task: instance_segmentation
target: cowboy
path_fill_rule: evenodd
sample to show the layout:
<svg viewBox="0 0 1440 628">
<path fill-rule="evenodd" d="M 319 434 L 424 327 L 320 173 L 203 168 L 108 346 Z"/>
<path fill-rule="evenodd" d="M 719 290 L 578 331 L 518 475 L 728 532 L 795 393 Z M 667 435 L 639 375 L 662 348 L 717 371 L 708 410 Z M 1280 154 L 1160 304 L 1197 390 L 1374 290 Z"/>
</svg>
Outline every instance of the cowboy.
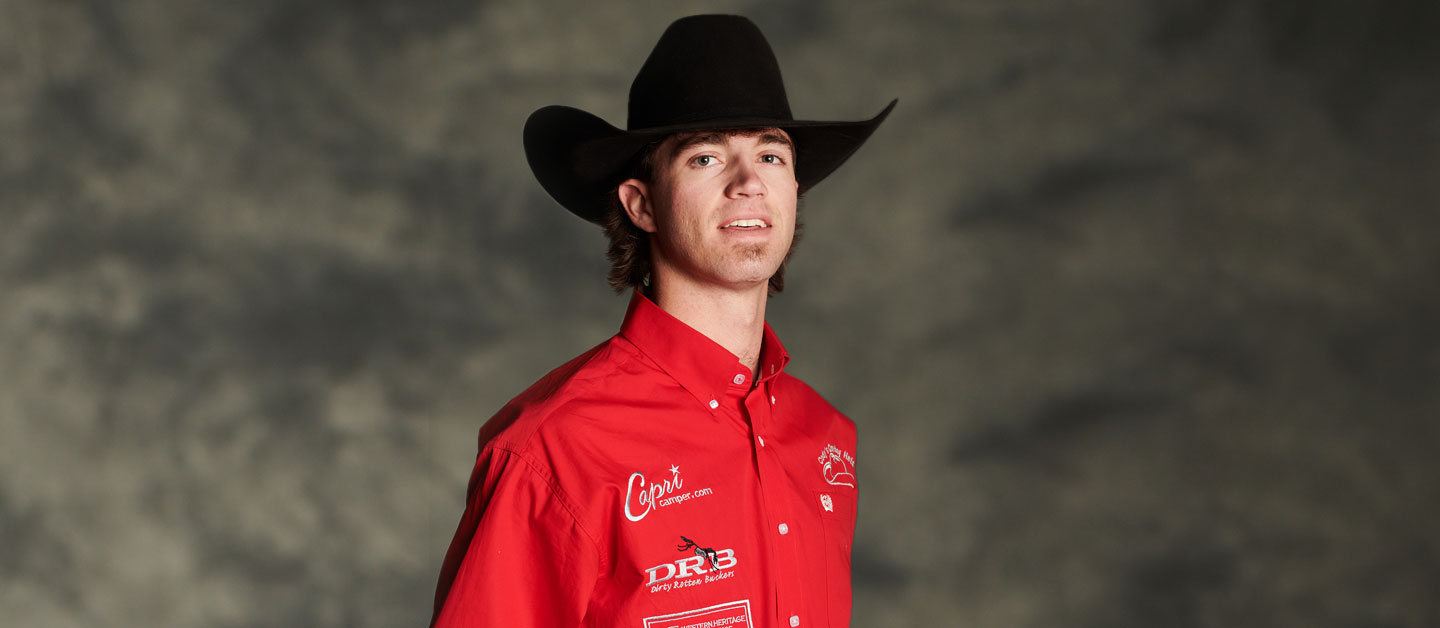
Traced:
<svg viewBox="0 0 1440 628">
<path fill-rule="evenodd" d="M 842 164 L 878 127 L 895 103 L 862 123 L 794 120 L 773 53 L 755 24 L 739 16 L 704 15 L 679 19 L 665 31 L 630 87 L 628 130 L 621 130 L 586 112 L 558 106 L 540 108 L 527 122 L 523 139 L 530 167 L 545 190 L 565 209 L 602 227 L 610 239 L 611 285 L 634 292 L 619 334 L 548 374 L 502 409 L 480 430 L 480 449 L 461 521 L 445 559 L 436 595 L 434 626 L 849 626 L 850 564 L 858 485 L 851 465 L 840 475 L 827 455 L 854 465 L 855 424 L 784 369 L 790 357 L 764 319 L 767 298 L 783 288 L 783 266 L 794 244 L 799 196 Z"/>
</svg>

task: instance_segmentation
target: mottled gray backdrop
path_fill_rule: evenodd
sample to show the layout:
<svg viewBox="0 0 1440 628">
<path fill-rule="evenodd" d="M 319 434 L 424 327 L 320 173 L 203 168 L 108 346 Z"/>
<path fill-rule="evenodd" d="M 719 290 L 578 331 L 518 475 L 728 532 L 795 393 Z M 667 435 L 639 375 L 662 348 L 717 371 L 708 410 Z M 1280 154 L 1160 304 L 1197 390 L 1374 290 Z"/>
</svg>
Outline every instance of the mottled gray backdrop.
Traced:
<svg viewBox="0 0 1440 628">
<path fill-rule="evenodd" d="M 534 378 L 615 332 L 627 298 L 608 291 L 599 230 L 559 210 L 530 177 L 519 142 L 524 117 L 543 104 L 574 104 L 623 125 L 627 85 L 666 23 L 684 13 L 722 11 L 750 14 L 771 38 L 802 117 L 867 118 L 894 96 L 901 105 L 860 154 L 806 198 L 807 234 L 770 319 L 796 356 L 792 368 L 859 423 L 864 494 L 855 557 L 856 627 L 1440 626 L 1440 337 L 1440 206 L 1440 2 L 1414 1 L 1102 0 L 915 2 L 533 2 L 0 0 L 0 625 L 33 628 L 81 626 L 418 626 L 428 620 L 434 579 L 461 505 L 480 423 Z"/>
</svg>

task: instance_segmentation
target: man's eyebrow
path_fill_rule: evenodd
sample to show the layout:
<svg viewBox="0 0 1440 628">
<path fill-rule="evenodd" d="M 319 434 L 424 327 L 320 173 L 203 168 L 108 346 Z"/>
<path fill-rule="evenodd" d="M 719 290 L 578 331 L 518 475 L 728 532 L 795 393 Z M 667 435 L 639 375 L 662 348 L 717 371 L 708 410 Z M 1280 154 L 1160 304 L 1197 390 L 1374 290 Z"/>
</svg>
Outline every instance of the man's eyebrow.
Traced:
<svg viewBox="0 0 1440 628">
<path fill-rule="evenodd" d="M 794 145 L 792 141 L 782 133 L 766 132 L 760 136 L 759 142 L 762 144 L 776 144 L 784 146 L 793 154 L 794 152 Z"/>
<path fill-rule="evenodd" d="M 677 155 L 696 146 L 711 144 L 723 144 L 728 133 L 720 132 L 698 132 L 680 136 L 671 150 Z M 775 144 L 784 146 L 794 153 L 794 143 L 782 133 L 771 131 L 759 133 L 759 144 Z M 742 132 L 737 135 L 747 135 Z"/>
<path fill-rule="evenodd" d="M 724 136 L 719 133 L 695 133 L 679 137 L 672 150 L 674 154 L 678 154 L 699 145 L 710 144 L 722 144 L 724 141 Z"/>
</svg>

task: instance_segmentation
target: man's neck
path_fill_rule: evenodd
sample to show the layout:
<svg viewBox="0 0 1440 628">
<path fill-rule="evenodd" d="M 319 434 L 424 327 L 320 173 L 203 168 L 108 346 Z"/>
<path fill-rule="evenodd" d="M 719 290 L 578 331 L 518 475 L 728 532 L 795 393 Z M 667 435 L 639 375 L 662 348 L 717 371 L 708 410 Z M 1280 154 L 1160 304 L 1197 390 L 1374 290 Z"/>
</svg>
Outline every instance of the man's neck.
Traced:
<svg viewBox="0 0 1440 628">
<path fill-rule="evenodd" d="M 753 380 L 757 370 L 762 343 L 768 290 L 768 285 L 760 285 L 753 289 L 727 290 L 698 286 L 682 281 L 666 281 L 653 284 L 647 295 L 662 309 L 723 347 L 736 356 L 740 363 L 750 369 Z"/>
</svg>

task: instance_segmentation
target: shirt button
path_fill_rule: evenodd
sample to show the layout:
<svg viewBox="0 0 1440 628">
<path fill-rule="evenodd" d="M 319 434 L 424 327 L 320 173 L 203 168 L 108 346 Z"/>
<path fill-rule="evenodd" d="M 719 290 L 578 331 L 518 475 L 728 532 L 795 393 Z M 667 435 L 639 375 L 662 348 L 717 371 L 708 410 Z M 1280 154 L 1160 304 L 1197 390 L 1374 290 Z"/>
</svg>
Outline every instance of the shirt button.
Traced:
<svg viewBox="0 0 1440 628">
<path fill-rule="evenodd" d="M 712 399 L 709 403 L 709 407 L 712 409 L 717 409 L 719 405 L 718 401 Z"/>
<path fill-rule="evenodd" d="M 800 618 L 796 615 L 792 615 L 789 620 L 789 623 L 792 628 L 799 626 L 800 622 Z"/>
<path fill-rule="evenodd" d="M 761 447 L 765 447 L 765 443 L 763 439 L 763 436 L 758 436 L 757 434 L 757 438 Z"/>
<path fill-rule="evenodd" d="M 787 523 L 780 523 L 778 527 L 779 534 L 784 535 L 788 534 L 789 529 Z"/>
<path fill-rule="evenodd" d="M 776 398 L 772 395 L 770 398 L 771 403 L 773 406 L 776 402 Z"/>
<path fill-rule="evenodd" d="M 744 383 L 745 379 L 745 374 L 738 374 L 734 377 L 733 382 L 738 385 Z"/>
</svg>

